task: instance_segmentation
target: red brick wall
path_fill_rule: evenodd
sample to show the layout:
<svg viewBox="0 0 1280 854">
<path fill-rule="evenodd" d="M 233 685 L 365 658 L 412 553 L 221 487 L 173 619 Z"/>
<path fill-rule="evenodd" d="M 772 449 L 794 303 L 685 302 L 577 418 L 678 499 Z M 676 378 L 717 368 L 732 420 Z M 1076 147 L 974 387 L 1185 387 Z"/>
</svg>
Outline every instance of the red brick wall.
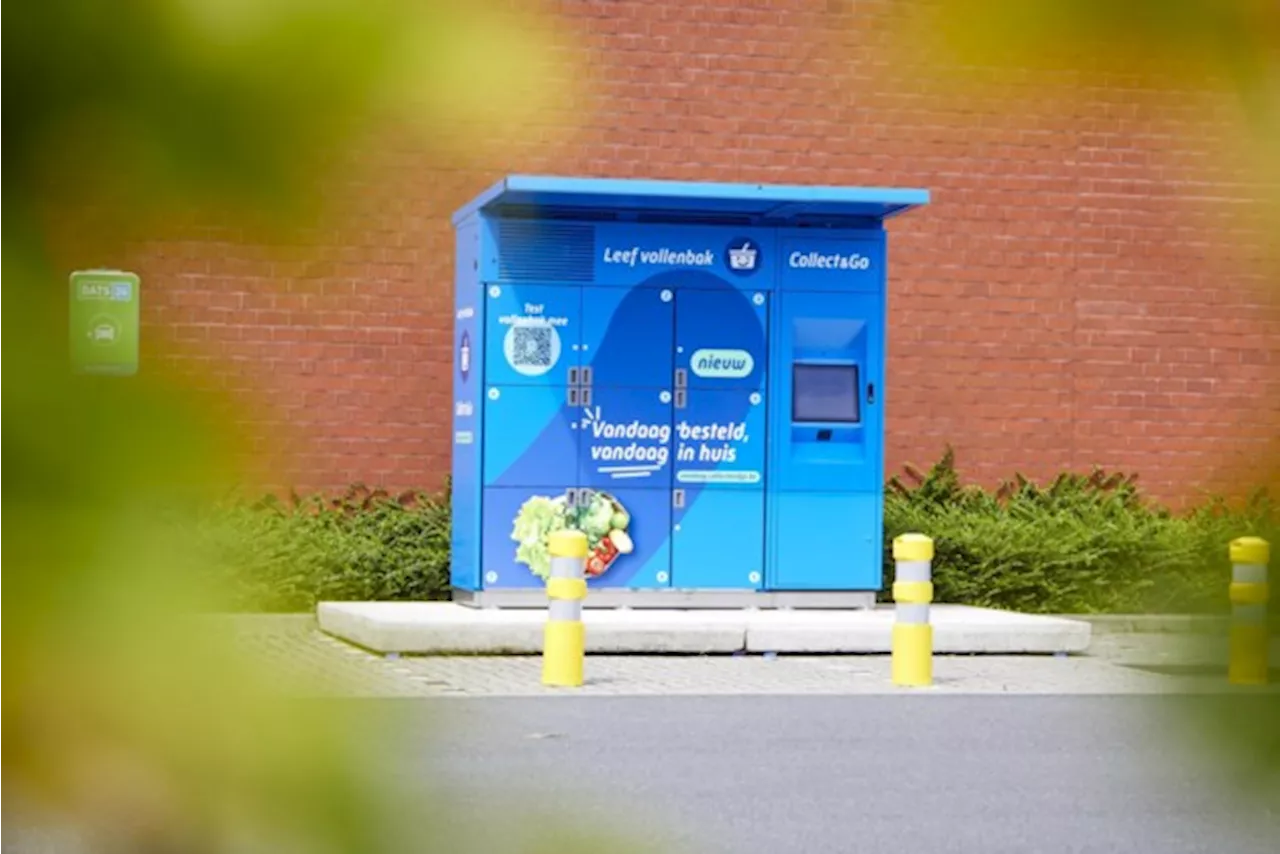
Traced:
<svg viewBox="0 0 1280 854">
<path fill-rule="evenodd" d="M 1263 273 L 1267 241 L 1250 227 L 1250 179 L 1228 145 L 1240 126 L 1227 97 L 1137 91 L 1124 79 L 1098 85 L 1070 75 L 1004 75 L 980 95 L 947 87 L 948 70 L 904 63 L 887 45 L 896 3 L 855 3 L 852 13 L 833 14 L 824 2 L 563 4 L 564 54 L 589 89 L 540 126 L 507 130 L 508 153 L 452 160 L 399 133 L 380 134 L 353 157 L 348 179 L 326 189 L 341 216 L 324 226 L 264 244 L 235 231 L 204 228 L 187 239 L 149 242 L 135 259 L 145 283 L 146 358 L 165 359 L 244 402 L 237 421 L 255 441 L 262 482 L 314 490 L 354 482 L 435 487 L 449 467 L 452 236 L 448 214 L 506 172 L 706 180 L 926 187 L 935 203 L 891 224 L 888 466 L 930 462 L 951 442 L 965 474 L 985 483 L 1018 470 L 1035 477 L 1097 465 L 1139 472 L 1150 491 L 1173 501 L 1259 477 L 1261 460 L 1280 457 L 1280 312 Z"/>
</svg>

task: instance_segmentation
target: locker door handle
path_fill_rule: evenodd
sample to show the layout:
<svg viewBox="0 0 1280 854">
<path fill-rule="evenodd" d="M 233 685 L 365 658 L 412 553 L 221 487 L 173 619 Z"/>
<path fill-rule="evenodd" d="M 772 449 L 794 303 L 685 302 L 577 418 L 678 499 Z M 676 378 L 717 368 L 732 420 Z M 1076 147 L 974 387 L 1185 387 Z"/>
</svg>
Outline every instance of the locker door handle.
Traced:
<svg viewBox="0 0 1280 854">
<path fill-rule="evenodd" d="M 585 385 L 589 385 L 592 383 L 593 369 L 589 366 L 583 366 L 580 371 L 581 382 Z"/>
<path fill-rule="evenodd" d="M 874 383 L 869 383 L 867 387 L 867 400 L 869 404 L 875 404 L 875 387 Z"/>
<path fill-rule="evenodd" d="M 573 406 L 579 406 L 579 390 L 577 386 L 570 386 L 567 390 L 567 395 L 568 405 Z"/>
<path fill-rule="evenodd" d="M 591 406 L 591 398 L 592 396 L 591 389 L 589 386 L 580 388 L 580 401 L 582 406 Z"/>
<path fill-rule="evenodd" d="M 672 494 L 673 504 L 673 508 L 682 509 L 685 505 L 685 489 L 675 489 Z"/>
<path fill-rule="evenodd" d="M 568 382 L 570 385 L 574 385 L 578 383 L 578 373 L 579 369 L 576 367 L 568 367 Z"/>
<path fill-rule="evenodd" d="M 687 405 L 687 390 L 682 388 L 677 388 L 674 393 L 674 408 L 679 409 L 684 409 Z"/>
<path fill-rule="evenodd" d="M 687 369 L 679 368 L 675 370 L 674 384 L 676 388 L 683 388 L 687 386 Z"/>
</svg>

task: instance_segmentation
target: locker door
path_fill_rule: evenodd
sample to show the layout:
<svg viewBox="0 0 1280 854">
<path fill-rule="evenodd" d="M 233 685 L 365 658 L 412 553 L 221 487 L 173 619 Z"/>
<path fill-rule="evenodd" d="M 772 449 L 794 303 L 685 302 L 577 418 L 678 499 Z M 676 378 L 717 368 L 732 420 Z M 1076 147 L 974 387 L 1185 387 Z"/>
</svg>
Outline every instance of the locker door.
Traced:
<svg viewBox="0 0 1280 854">
<path fill-rule="evenodd" d="M 672 416 L 672 393 L 658 389 L 604 388 L 593 386 L 585 392 L 586 398 L 581 408 L 579 458 L 579 481 L 584 487 L 603 488 L 638 488 L 669 489 L 671 484 Z"/>
<path fill-rule="evenodd" d="M 582 378 L 585 383 L 602 388 L 640 388 L 669 389 L 672 379 L 674 295 L 672 289 L 651 287 L 623 288 L 589 287 L 582 290 L 582 337 L 580 362 L 584 370 Z"/>
<path fill-rule="evenodd" d="M 581 287 L 575 286 L 489 285 L 486 290 L 485 319 L 486 328 L 485 363 L 485 382 L 491 385 L 565 386 L 571 383 L 571 370 L 576 374 L 581 343 Z"/>
<path fill-rule="evenodd" d="M 766 338 L 768 299 L 764 292 L 737 291 L 726 286 L 720 290 L 690 290 L 678 292 L 676 296 L 675 332 L 675 385 L 724 389 L 761 389 L 764 385 L 767 365 Z"/>
<path fill-rule="evenodd" d="M 481 528 L 482 554 L 481 569 L 484 588 L 540 588 L 546 583 L 543 575 L 549 571 L 549 555 L 544 544 L 535 543 L 525 544 L 515 539 L 517 517 L 526 503 L 543 504 L 552 501 L 567 502 L 568 488 L 522 486 L 518 487 L 485 487 L 483 495 L 484 509 Z"/>
<path fill-rule="evenodd" d="M 764 392 L 752 390 L 684 388 L 676 390 L 673 396 L 673 470 L 674 486 L 709 486 L 738 489 L 763 489 L 766 453 L 766 409 Z"/>
<path fill-rule="evenodd" d="M 509 386 L 487 385 L 485 391 L 483 467 L 485 486 L 506 486 L 565 487 L 577 485 L 578 425 L 581 410 L 577 403 L 578 388 L 570 387 Z"/>
<path fill-rule="evenodd" d="M 610 541 L 598 544 L 596 553 L 603 565 L 603 572 L 588 576 L 588 586 L 594 588 L 617 588 L 656 589 L 670 587 L 671 514 L 669 489 L 610 487 L 590 492 L 597 492 L 625 515 L 620 528 L 626 538 L 616 538 L 612 531 L 605 535 Z M 595 566 L 589 559 L 588 570 L 593 573 Z M 629 551 L 618 550 L 629 547 Z"/>
<path fill-rule="evenodd" d="M 766 411 L 763 392 L 753 390 L 692 388 L 676 390 L 674 414 L 675 455 L 673 493 L 672 585 L 684 589 L 734 588 L 755 590 L 763 585 L 765 516 L 764 481 Z"/>
</svg>

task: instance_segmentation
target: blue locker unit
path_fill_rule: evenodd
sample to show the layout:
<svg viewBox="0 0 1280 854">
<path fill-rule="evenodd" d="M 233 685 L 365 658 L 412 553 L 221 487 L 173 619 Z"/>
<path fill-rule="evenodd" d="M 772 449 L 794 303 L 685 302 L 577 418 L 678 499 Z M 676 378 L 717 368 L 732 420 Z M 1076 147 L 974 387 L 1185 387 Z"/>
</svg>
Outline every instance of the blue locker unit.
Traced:
<svg viewBox="0 0 1280 854">
<path fill-rule="evenodd" d="M 559 527 L 576 527 L 589 535 L 588 584 L 595 589 L 774 592 L 878 590 L 881 586 L 886 278 L 885 219 L 929 201 L 922 190 L 742 185 L 511 176 L 488 189 L 456 214 L 452 584 L 461 593 L 542 588 L 548 570 L 547 535 Z"/>
</svg>

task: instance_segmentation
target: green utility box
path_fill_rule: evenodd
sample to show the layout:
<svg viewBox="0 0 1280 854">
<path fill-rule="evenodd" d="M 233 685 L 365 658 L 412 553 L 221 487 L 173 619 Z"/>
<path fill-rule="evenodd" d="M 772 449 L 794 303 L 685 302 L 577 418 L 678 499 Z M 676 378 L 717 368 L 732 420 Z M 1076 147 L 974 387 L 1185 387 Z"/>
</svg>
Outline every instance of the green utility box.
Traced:
<svg viewBox="0 0 1280 854">
<path fill-rule="evenodd" d="M 70 279 L 70 355 L 72 368 L 76 373 L 118 375 L 133 375 L 137 373 L 139 359 L 140 279 L 136 274 L 109 269 L 72 272 Z"/>
</svg>

